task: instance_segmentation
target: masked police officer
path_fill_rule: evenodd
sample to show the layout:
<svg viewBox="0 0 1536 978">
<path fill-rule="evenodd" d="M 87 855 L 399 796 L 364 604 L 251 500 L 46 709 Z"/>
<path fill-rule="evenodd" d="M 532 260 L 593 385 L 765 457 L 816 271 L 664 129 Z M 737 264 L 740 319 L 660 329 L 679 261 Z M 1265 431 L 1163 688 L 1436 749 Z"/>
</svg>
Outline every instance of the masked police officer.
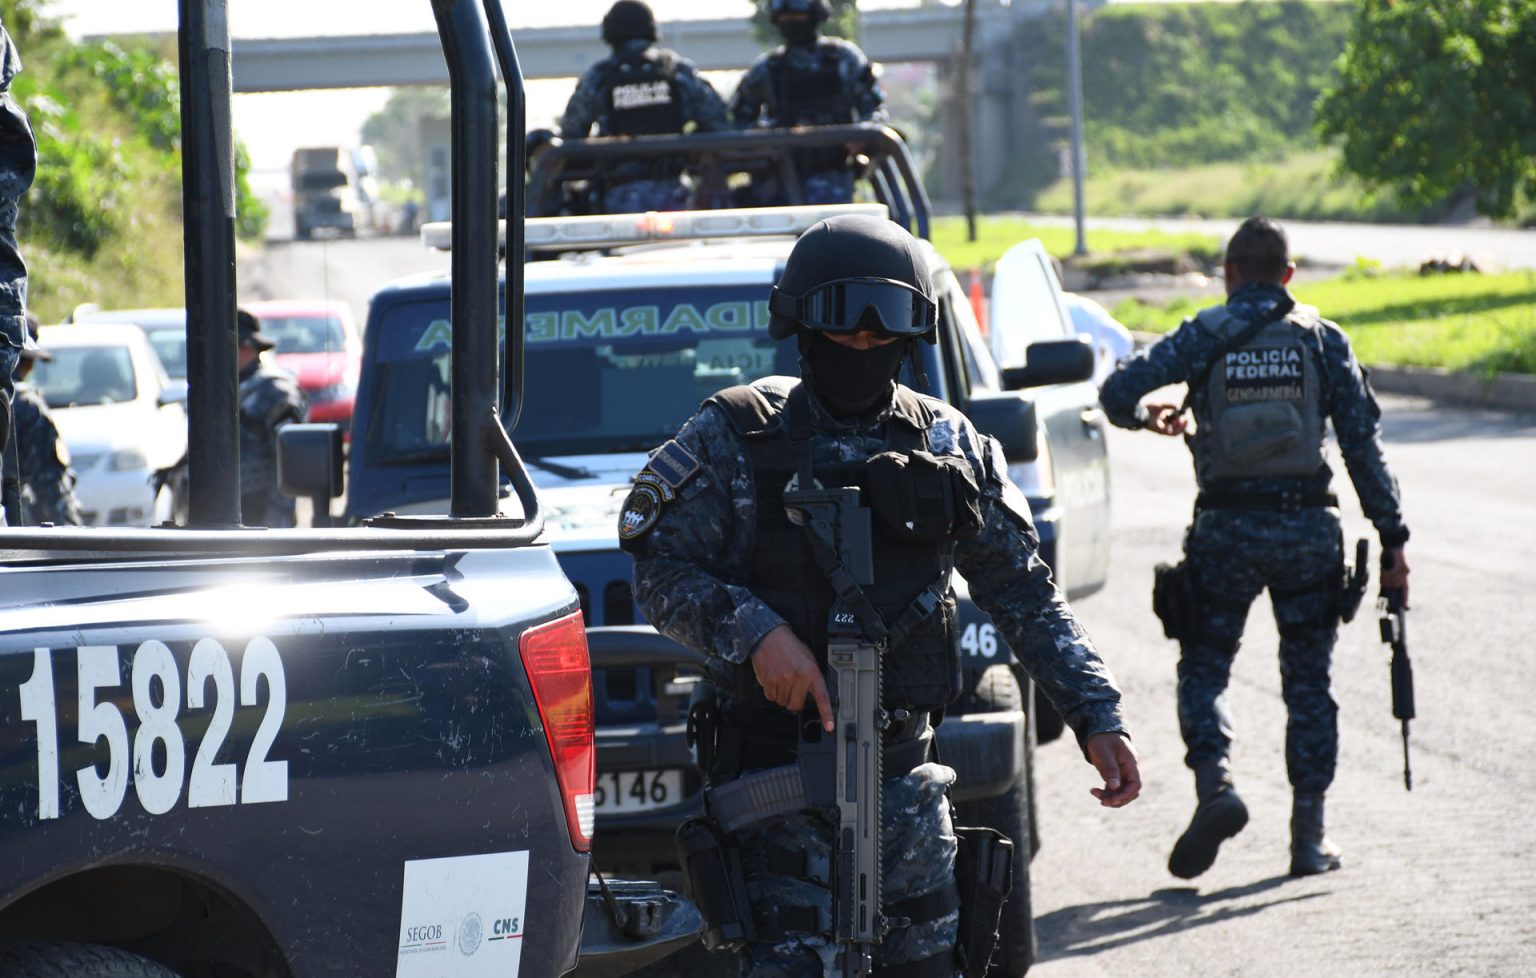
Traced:
<svg viewBox="0 0 1536 978">
<path fill-rule="evenodd" d="M 1224 694 L 1250 603 L 1268 587 L 1279 631 L 1283 699 L 1287 705 L 1286 764 L 1294 794 L 1290 873 L 1305 876 L 1339 868 L 1341 855 L 1324 834 L 1324 793 L 1334 778 L 1337 749 L 1336 705 L 1330 690 L 1330 659 L 1337 632 L 1343 555 L 1339 515 L 1323 453 L 1326 420 L 1330 418 L 1362 508 L 1378 531 L 1387 564 L 1383 586 L 1406 588 L 1408 573 L 1399 492 L 1382 455 L 1377 402 L 1345 334 L 1311 307 L 1297 305 L 1285 287 L 1293 273 L 1284 230 L 1273 220 L 1256 216 L 1244 222 L 1228 244 L 1224 267 L 1228 302 L 1199 312 L 1153 346 L 1123 361 L 1101 388 L 1102 405 L 1115 425 L 1173 436 L 1189 432 L 1182 406 L 1137 403 L 1145 394 L 1170 383 L 1188 382 L 1196 429 L 1188 436 L 1199 488 L 1194 520 L 1185 537 L 1185 566 L 1194 606 L 1179 641 L 1178 710 L 1187 763 L 1195 772 L 1198 803 L 1194 817 L 1170 855 L 1169 870 L 1178 877 L 1194 878 L 1214 863 L 1219 845 L 1246 825 L 1248 812 L 1235 791 L 1228 760 L 1233 727 Z"/>
<path fill-rule="evenodd" d="M 832 14 L 828 0 L 771 0 L 770 16 L 786 43 L 753 61 L 730 101 L 730 113 L 735 124 L 742 127 L 785 127 L 886 121 L 885 96 L 869 59 L 853 42 L 820 35 L 820 25 Z M 853 174 L 846 164 L 846 153 L 838 148 L 799 151 L 794 157 L 806 203 L 842 203 L 853 199 Z M 781 194 L 776 203 L 788 202 Z"/>
<path fill-rule="evenodd" d="M 903 360 L 935 340 L 936 310 L 927 264 L 915 240 L 890 220 L 842 215 L 816 224 L 797 241 L 770 299 L 772 337 L 796 339 L 801 355 L 801 380 L 777 376 L 717 393 L 652 457 L 625 502 L 620 519 L 621 545 L 635 556 L 637 600 L 659 631 L 708 656 L 707 675 L 717 693 L 711 742 L 701 746 L 713 806 L 742 774 L 794 765 L 805 716 L 831 730 L 832 708 L 824 678 L 830 609 L 841 596 L 791 501 L 796 486 L 860 486 L 872 515 L 874 582 L 863 595 L 897 638 L 882 655 L 883 704 L 897 717 L 884 737 L 882 905 L 898 920 L 875 960 L 881 975 L 951 975 L 956 971 L 955 842 L 946 795 L 956 773 L 929 759 L 930 715 L 958 696 L 959 674 L 948 571 L 957 566 L 1030 672 L 1058 705 L 1105 784 L 1092 790 L 1105 806 L 1120 807 L 1136 798 L 1141 784 L 1113 679 L 1050 579 L 1024 497 L 1008 479 L 1000 447 L 951 407 L 895 382 Z M 745 975 L 820 976 L 833 951 L 825 923 L 830 899 L 825 867 L 834 831 L 819 812 L 800 808 L 733 829 L 746 881 L 757 938 L 743 950 Z"/>
<path fill-rule="evenodd" d="M 75 495 L 76 475 L 71 467 L 68 449 L 61 440 L 57 426 L 41 392 L 26 383 L 37 361 L 52 361 L 52 354 L 38 344 L 37 319 L 28 312 L 26 318 L 28 334 L 14 373 L 15 389 L 13 408 L 16 444 L 19 466 L 22 514 L 26 524 L 80 525 L 82 521 L 80 504 Z"/>
<path fill-rule="evenodd" d="M 617 0 L 602 20 L 602 37 L 614 53 L 593 65 L 580 79 L 559 125 L 563 139 L 586 138 L 596 124 L 598 136 L 627 136 L 680 134 L 690 123 L 703 132 L 728 128 L 724 103 L 691 62 L 668 49 L 656 47 L 657 27 L 651 8 L 637 0 Z M 609 169 L 602 205 L 609 214 L 686 208 L 689 194 L 680 179 L 685 162 L 679 158 L 634 160 Z"/>
<path fill-rule="evenodd" d="M 274 342 L 261 333 L 259 322 L 252 313 L 242 309 L 237 311 L 239 382 L 241 488 L 242 519 L 246 526 L 291 527 L 295 526 L 295 502 L 280 492 L 277 475 L 277 430 L 285 424 L 306 421 L 307 402 L 292 375 L 264 361 L 261 354 L 273 348 Z"/>
<path fill-rule="evenodd" d="M 0 403 L 0 451 L 3 455 L 0 501 L 0 511 L 8 503 L 19 506 L 16 446 L 10 442 L 10 421 L 13 387 L 12 374 L 26 340 L 25 308 L 27 295 L 27 270 L 17 247 L 16 230 L 19 197 L 30 187 L 36 170 L 36 147 L 27 117 L 9 94 L 11 81 L 22 69 L 22 62 L 9 34 L 0 24 Z M 0 512 L 0 525 L 5 525 L 4 512 Z M 20 522 L 12 514 L 11 523 Z"/>
</svg>

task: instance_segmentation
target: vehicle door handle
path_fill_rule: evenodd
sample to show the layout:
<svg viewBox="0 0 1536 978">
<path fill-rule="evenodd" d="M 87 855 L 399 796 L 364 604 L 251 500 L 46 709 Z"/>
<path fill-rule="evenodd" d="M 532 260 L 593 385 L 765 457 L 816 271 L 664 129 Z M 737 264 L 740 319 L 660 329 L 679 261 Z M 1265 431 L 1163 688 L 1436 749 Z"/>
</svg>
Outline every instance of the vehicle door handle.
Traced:
<svg viewBox="0 0 1536 978">
<path fill-rule="evenodd" d="M 1101 409 L 1095 407 L 1083 409 L 1080 415 L 1080 421 L 1091 437 L 1096 438 L 1101 437 L 1102 431 L 1102 425 L 1106 417 Z"/>
</svg>

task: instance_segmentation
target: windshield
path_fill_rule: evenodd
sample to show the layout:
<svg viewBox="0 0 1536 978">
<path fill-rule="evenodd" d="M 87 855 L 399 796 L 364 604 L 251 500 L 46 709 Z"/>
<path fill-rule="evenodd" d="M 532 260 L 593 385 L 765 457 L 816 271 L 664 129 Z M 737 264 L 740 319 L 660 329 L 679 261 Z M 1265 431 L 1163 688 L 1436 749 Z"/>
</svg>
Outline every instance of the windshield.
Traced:
<svg viewBox="0 0 1536 978">
<path fill-rule="evenodd" d="M 187 380 L 187 339 L 184 326 L 146 329 L 146 333 L 168 376 L 175 380 Z"/>
<path fill-rule="evenodd" d="M 343 350 L 345 346 L 345 336 L 340 321 L 332 316 L 264 316 L 260 317 L 260 332 L 275 343 L 275 352 L 279 354 L 331 352 Z"/>
<path fill-rule="evenodd" d="M 54 359 L 50 361 L 38 361 L 31 378 L 50 408 L 110 404 L 131 401 L 136 397 L 135 374 L 128 347 L 120 346 L 56 346 L 50 350 Z"/>
<path fill-rule="evenodd" d="M 527 295 L 524 410 L 514 435 L 520 451 L 529 457 L 647 451 L 667 440 L 705 399 L 721 389 L 773 374 L 797 373 L 795 344 L 768 338 L 767 285 L 668 287 Z M 449 326 L 447 302 L 402 303 L 379 321 L 377 385 L 365 428 L 369 455 L 380 465 L 445 457 L 449 440 Z"/>
</svg>

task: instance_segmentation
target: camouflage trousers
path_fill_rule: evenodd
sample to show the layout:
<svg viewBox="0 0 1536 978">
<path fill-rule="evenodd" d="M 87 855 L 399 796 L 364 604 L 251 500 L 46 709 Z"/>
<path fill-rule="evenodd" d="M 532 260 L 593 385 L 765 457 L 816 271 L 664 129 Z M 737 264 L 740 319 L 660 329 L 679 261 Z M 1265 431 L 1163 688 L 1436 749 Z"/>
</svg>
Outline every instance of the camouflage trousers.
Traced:
<svg viewBox="0 0 1536 978">
<path fill-rule="evenodd" d="M 1200 625 L 1195 639 L 1182 643 L 1178 671 L 1178 710 L 1181 732 L 1187 748 L 1186 764 L 1192 768 L 1227 757 L 1233 737 L 1233 723 L 1225 692 L 1250 605 L 1267 587 L 1280 636 L 1279 652 L 1282 693 L 1288 715 L 1285 744 L 1288 777 L 1295 790 L 1324 791 L 1333 781 L 1337 752 L 1337 704 L 1332 694 L 1329 672 L 1338 623 L 1338 594 L 1342 561 L 1340 521 L 1336 509 L 1308 509 L 1295 514 L 1211 509 L 1198 513 L 1185 538 L 1185 553 L 1198 595 Z"/>
<path fill-rule="evenodd" d="M 605 213 L 614 214 L 637 213 L 648 211 L 672 211 L 685 209 L 688 204 L 689 191 L 676 177 L 665 179 L 645 179 L 613 184 L 606 190 L 603 201 Z"/>
<path fill-rule="evenodd" d="M 884 780 L 882 790 L 882 900 L 888 904 L 956 887 L 954 869 L 957 842 L 953 830 L 947 791 L 957 775 L 950 767 L 927 762 L 906 775 Z M 835 973 L 837 948 L 826 933 L 789 928 L 775 938 L 751 944 L 741 955 L 742 978 L 818 978 Z M 744 865 L 751 866 L 754 851 L 804 852 L 810 862 L 829 866 L 833 833 L 831 825 L 821 816 L 803 813 L 783 819 L 764 821 L 736 833 Z M 958 932 L 958 914 L 952 912 L 940 918 L 890 930 L 876 956 L 876 973 L 882 965 L 922 960 L 940 954 L 953 954 Z M 790 877 L 752 874 L 749 869 L 749 900 L 759 921 L 782 907 L 813 909 L 822 921 L 830 921 L 831 890 L 822 882 Z"/>
</svg>

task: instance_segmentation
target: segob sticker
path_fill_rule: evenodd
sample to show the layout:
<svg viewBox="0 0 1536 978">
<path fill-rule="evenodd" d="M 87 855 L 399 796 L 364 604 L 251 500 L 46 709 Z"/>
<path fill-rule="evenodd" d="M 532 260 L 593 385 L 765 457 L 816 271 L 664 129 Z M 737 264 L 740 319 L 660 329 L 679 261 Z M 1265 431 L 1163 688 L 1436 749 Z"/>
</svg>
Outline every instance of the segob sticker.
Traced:
<svg viewBox="0 0 1536 978">
<path fill-rule="evenodd" d="M 662 505 L 662 496 L 654 485 L 647 483 L 639 483 L 632 490 L 627 497 L 620 513 L 618 531 L 621 540 L 635 540 L 650 530 L 660 516 Z"/>
</svg>

